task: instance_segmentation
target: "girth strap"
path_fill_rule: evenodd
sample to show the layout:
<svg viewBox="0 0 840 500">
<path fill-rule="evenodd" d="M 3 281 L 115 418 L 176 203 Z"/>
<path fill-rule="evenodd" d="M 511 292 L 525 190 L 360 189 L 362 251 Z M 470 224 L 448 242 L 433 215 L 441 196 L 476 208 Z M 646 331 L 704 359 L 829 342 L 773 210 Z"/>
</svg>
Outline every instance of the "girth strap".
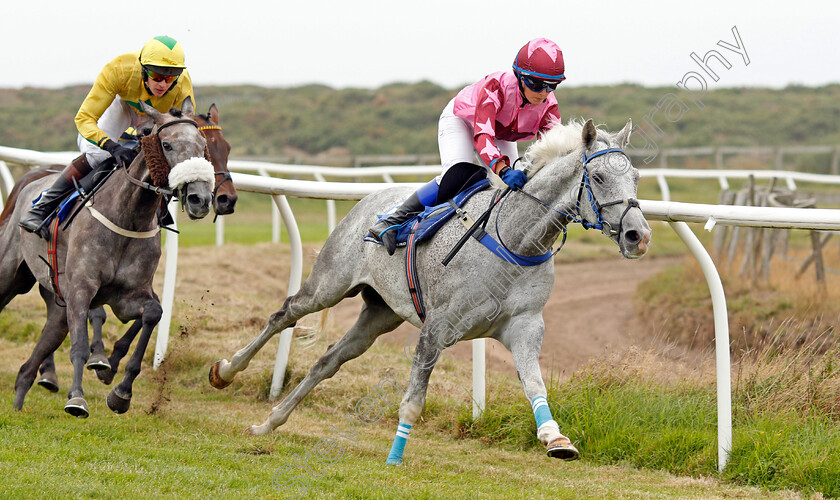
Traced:
<svg viewBox="0 0 840 500">
<path fill-rule="evenodd" d="M 406 273 L 409 291 L 411 295 L 413 304 L 421 322 L 425 322 L 426 315 L 416 267 L 416 252 L 415 231 L 421 220 L 417 220 L 411 230 L 406 245 Z"/>
<path fill-rule="evenodd" d="M 60 307 L 66 307 L 66 302 L 59 288 L 58 276 L 57 241 L 57 235 L 60 221 L 56 215 L 51 224 L 50 236 L 48 240 L 48 260 L 41 256 L 38 257 L 47 265 L 49 272 L 50 282 L 54 292 L 54 302 Z"/>
</svg>

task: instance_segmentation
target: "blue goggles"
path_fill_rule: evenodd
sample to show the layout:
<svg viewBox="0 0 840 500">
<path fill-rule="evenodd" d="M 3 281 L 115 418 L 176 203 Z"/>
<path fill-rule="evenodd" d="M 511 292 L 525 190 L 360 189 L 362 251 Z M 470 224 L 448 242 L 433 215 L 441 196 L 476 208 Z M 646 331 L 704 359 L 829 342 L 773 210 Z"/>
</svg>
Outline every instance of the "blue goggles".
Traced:
<svg viewBox="0 0 840 500">
<path fill-rule="evenodd" d="M 520 74 L 520 79 L 525 86 L 529 89 L 537 93 L 545 91 L 554 91 L 560 82 L 556 81 L 548 81 Z"/>
</svg>

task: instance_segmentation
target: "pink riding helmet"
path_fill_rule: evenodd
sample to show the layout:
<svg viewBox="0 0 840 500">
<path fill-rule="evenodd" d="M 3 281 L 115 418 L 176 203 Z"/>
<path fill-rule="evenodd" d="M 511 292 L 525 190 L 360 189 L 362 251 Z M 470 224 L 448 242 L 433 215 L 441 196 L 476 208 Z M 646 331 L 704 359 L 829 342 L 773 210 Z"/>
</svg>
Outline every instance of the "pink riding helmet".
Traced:
<svg viewBox="0 0 840 500">
<path fill-rule="evenodd" d="M 565 66 L 562 52 L 557 44 L 545 38 L 535 38 L 523 46 L 519 51 L 513 63 L 513 68 L 516 74 L 528 76 L 548 81 L 559 82 L 565 80 L 564 72 Z"/>
</svg>

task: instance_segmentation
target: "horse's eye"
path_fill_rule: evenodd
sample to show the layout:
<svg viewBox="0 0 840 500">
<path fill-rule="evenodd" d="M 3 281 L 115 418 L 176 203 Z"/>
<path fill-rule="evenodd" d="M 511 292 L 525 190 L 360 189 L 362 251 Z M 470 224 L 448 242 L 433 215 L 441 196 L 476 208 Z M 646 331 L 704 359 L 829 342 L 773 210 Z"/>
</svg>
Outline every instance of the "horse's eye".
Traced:
<svg viewBox="0 0 840 500">
<path fill-rule="evenodd" d="M 593 181 L 597 184 L 602 185 L 605 183 L 605 179 L 601 173 L 595 173 L 592 175 Z"/>
<path fill-rule="evenodd" d="M 166 142 L 167 141 L 162 141 L 161 144 L 164 150 L 168 151 L 172 151 L 173 149 L 170 143 Z"/>
</svg>

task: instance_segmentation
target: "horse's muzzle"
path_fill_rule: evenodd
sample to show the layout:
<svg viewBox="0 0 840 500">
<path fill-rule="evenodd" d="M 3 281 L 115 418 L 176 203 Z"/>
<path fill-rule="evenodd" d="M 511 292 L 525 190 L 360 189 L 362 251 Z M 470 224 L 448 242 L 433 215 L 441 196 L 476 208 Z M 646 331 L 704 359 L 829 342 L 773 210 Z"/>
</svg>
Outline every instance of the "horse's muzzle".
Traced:
<svg viewBox="0 0 840 500">
<path fill-rule="evenodd" d="M 189 183 L 184 189 L 182 194 L 183 204 L 185 210 L 190 219 L 200 219 L 208 215 L 210 211 L 212 201 L 212 193 L 209 189 L 203 188 L 196 189 L 195 183 Z"/>
</svg>

